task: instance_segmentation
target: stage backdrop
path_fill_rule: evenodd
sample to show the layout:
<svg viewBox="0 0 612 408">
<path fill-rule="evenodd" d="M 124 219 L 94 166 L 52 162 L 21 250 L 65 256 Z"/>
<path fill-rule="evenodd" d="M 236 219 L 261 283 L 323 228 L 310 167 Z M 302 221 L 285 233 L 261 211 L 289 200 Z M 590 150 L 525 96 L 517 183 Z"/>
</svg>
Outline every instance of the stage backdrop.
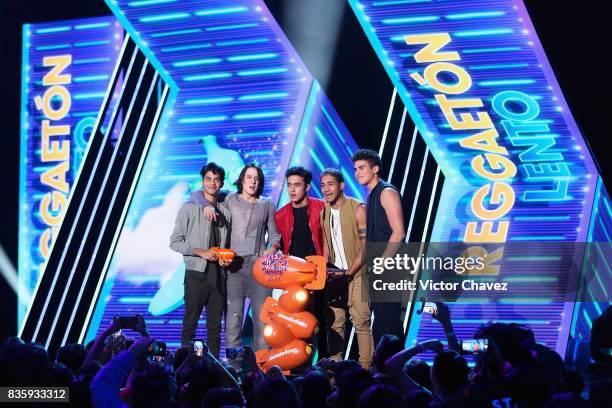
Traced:
<svg viewBox="0 0 612 408">
<path fill-rule="evenodd" d="M 18 272 L 21 290 L 18 307 L 18 326 L 20 326 L 37 283 L 41 270 L 53 244 L 54 237 L 64 214 L 71 188 L 75 179 L 112 72 L 123 40 L 123 29 L 114 17 L 104 17 L 36 24 L 28 24 L 23 27 L 22 106 L 20 156 L 19 235 Z"/>
<path fill-rule="evenodd" d="M 354 12 L 413 119 L 446 177 L 432 235 L 431 242 L 462 242 L 476 247 L 484 243 L 495 243 L 488 250 L 502 255 L 506 243 L 537 241 L 550 252 L 545 256 L 507 256 L 494 263 L 513 276 L 515 284 L 527 287 L 533 279 L 550 279 L 550 285 L 561 285 L 558 260 L 562 246 L 555 246 L 554 242 L 585 242 L 593 237 L 588 235 L 598 175 L 592 155 L 570 111 L 522 1 L 518 0 L 479 1 L 469 0 L 446 1 L 440 0 L 348 0 Z M 572 316 L 578 313 L 573 302 L 555 302 L 550 298 L 532 296 L 529 301 L 538 303 L 524 304 L 525 298 L 506 299 L 505 303 L 487 304 L 457 304 L 452 308 L 457 324 L 457 332 L 460 337 L 470 336 L 479 324 L 489 321 L 514 321 L 528 325 L 535 331 L 537 339 L 564 355 L 572 325 Z M 407 343 L 443 335 L 440 325 L 432 319 L 413 313 Z M 609 269 L 594 271 L 610 281 Z"/>
</svg>

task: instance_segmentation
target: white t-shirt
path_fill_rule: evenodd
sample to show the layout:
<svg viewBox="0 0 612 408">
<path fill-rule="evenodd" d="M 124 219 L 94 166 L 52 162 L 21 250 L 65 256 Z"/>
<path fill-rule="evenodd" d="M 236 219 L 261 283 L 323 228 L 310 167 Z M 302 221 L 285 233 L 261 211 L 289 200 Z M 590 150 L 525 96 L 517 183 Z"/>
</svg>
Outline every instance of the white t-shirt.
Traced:
<svg viewBox="0 0 612 408">
<path fill-rule="evenodd" d="M 330 217 L 330 227 L 331 233 L 332 245 L 334 252 L 335 266 L 340 269 L 348 269 L 348 266 L 343 244 L 340 211 L 333 208 L 331 208 Z"/>
</svg>

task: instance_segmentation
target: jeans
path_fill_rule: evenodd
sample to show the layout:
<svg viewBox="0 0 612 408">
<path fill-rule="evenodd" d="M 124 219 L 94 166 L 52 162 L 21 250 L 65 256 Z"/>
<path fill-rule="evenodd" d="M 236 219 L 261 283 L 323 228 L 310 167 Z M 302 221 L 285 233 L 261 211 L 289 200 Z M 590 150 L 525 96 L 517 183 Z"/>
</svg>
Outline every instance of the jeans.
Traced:
<svg viewBox="0 0 612 408">
<path fill-rule="evenodd" d="M 248 297 L 251 303 L 253 326 L 253 349 L 256 351 L 269 348 L 263 336 L 264 323 L 258 318 L 266 298 L 272 294 L 272 289 L 263 286 L 257 283 L 252 275 L 252 268 L 257 256 L 247 256 L 245 257 L 238 257 L 233 261 L 240 268 L 233 271 L 228 271 L 227 286 L 227 302 L 226 333 L 227 347 L 238 347 L 242 345 L 240 338 L 244 313 L 244 301 Z"/>
</svg>

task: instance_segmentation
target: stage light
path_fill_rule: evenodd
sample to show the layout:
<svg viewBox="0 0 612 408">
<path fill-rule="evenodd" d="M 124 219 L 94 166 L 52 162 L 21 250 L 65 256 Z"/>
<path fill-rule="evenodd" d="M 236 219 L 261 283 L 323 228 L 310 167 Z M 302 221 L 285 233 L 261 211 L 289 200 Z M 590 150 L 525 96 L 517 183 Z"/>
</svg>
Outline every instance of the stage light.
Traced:
<svg viewBox="0 0 612 408">
<path fill-rule="evenodd" d="M 345 3 L 340 0 L 313 0 L 309 1 L 297 0 L 284 0 L 283 5 L 283 24 L 284 30 L 319 83 L 325 88 L 330 78 L 331 70 L 334 59 L 345 7 Z"/>
</svg>

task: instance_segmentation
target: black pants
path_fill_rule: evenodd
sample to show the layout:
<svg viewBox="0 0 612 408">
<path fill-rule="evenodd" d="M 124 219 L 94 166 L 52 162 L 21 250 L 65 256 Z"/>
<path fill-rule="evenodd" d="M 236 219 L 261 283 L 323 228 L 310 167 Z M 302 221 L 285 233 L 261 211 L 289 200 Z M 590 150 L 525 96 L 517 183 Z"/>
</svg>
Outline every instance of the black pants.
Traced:
<svg viewBox="0 0 612 408">
<path fill-rule="evenodd" d="M 310 292 L 310 298 L 306 308 L 306 310 L 312 313 L 318 321 L 319 327 L 319 331 L 315 336 L 316 348 L 317 346 L 318 359 L 329 357 L 327 338 L 327 334 L 329 326 L 329 318 L 326 313 L 327 307 L 326 299 L 324 290 L 316 290 Z"/>
<path fill-rule="evenodd" d="M 184 291 L 185 313 L 183 320 L 181 342 L 183 346 L 191 345 L 192 341 L 196 335 L 197 324 L 203 309 L 206 308 L 206 323 L 207 337 L 206 341 L 210 351 L 215 357 L 219 358 L 220 348 L 221 321 L 226 302 L 225 297 L 217 287 L 213 287 L 205 282 L 204 275 L 202 280 L 192 277 L 186 277 L 184 281 Z"/>
<path fill-rule="evenodd" d="M 374 346 L 376 346 L 384 334 L 389 334 L 394 335 L 404 340 L 403 327 L 401 320 L 401 302 L 371 302 L 371 309 L 374 315 L 373 332 Z"/>
</svg>

